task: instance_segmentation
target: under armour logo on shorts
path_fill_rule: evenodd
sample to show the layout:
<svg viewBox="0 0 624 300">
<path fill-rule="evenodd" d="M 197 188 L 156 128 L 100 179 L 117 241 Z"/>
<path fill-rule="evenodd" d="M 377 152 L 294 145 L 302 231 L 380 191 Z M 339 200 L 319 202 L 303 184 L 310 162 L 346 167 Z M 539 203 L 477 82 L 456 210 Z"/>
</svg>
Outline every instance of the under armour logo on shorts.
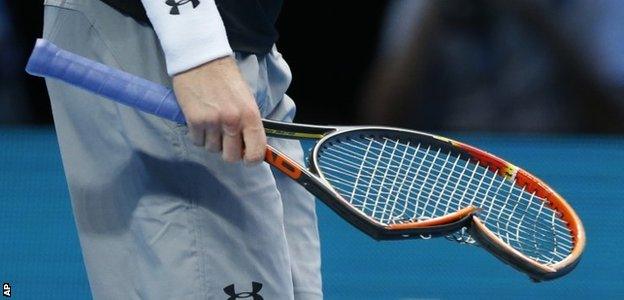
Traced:
<svg viewBox="0 0 624 300">
<path fill-rule="evenodd" d="M 232 284 L 223 288 L 223 291 L 229 296 L 231 296 L 226 300 L 233 300 L 238 299 L 251 298 L 251 300 L 263 300 L 263 297 L 257 293 L 262 289 L 263 284 L 258 282 L 252 282 L 252 291 L 250 292 L 244 292 L 236 293 L 234 284 Z"/>
<path fill-rule="evenodd" d="M 172 15 L 180 15 L 179 6 L 184 5 L 190 2 L 192 4 L 193 8 L 195 8 L 200 4 L 200 0 L 166 0 L 166 4 L 170 6 L 171 6 L 170 13 Z"/>
</svg>

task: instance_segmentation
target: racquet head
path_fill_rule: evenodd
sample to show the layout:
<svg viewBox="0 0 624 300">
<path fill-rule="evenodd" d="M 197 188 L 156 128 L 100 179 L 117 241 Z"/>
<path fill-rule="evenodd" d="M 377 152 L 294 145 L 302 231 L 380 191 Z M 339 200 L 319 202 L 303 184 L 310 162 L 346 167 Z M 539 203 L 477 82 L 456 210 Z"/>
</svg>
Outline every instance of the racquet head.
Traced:
<svg viewBox="0 0 624 300">
<path fill-rule="evenodd" d="M 571 270 L 579 260 L 585 244 L 585 234 L 580 219 L 563 198 L 541 181 L 527 172 L 495 156 L 465 144 L 437 136 L 409 130 L 373 127 L 353 127 L 349 129 L 340 129 L 326 136 L 315 146 L 311 157 L 312 169 L 325 181 L 329 183 L 342 200 L 352 206 L 384 232 L 378 233 L 377 238 L 391 237 L 402 230 L 419 229 L 420 233 L 426 232 L 427 222 L 433 220 L 442 220 L 452 214 L 460 218 L 470 213 L 471 222 L 466 227 L 470 229 L 454 233 L 449 238 L 460 242 L 477 243 L 493 253 L 505 262 L 526 273 L 535 280 L 546 280 L 562 276 Z"/>
</svg>

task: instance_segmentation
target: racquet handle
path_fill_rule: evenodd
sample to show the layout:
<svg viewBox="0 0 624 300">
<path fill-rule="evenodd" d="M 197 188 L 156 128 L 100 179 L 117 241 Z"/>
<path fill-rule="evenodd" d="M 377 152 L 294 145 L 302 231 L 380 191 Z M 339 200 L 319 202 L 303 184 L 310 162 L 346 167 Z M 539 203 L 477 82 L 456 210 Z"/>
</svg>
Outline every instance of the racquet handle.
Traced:
<svg viewBox="0 0 624 300">
<path fill-rule="evenodd" d="M 38 39 L 25 69 L 31 75 L 56 78 L 71 84 L 125 105 L 135 108 L 147 113 L 153 114 L 178 123 L 185 124 L 185 119 L 172 90 L 163 86 L 131 74 L 105 65 L 61 49 L 52 43 L 43 39 Z"/>
<path fill-rule="evenodd" d="M 62 49 L 44 39 L 38 39 L 26 67 L 26 71 L 31 75 L 55 78 L 117 102 L 160 117 L 182 124 L 186 123 L 183 113 L 172 90 L 161 85 L 120 70 L 102 64 Z M 293 161 L 271 146 L 267 145 L 265 160 L 292 178 L 298 179 L 301 172 L 306 172 Z M 281 128 L 284 124 L 280 122 L 265 120 L 263 118 L 264 127 L 274 127 L 278 129 L 274 136 L 280 136 Z M 318 133 L 334 129 L 316 126 Z M 283 137 L 292 138 L 287 132 Z M 302 170 L 293 173 L 293 169 Z M 288 125 L 296 127 L 298 125 Z"/>
</svg>

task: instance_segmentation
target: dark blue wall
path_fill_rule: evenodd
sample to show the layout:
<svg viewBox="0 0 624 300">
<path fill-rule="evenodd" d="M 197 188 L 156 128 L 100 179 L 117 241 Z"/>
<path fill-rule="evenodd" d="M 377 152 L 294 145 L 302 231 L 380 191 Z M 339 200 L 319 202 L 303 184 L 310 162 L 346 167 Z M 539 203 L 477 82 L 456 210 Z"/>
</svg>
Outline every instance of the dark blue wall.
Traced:
<svg viewBox="0 0 624 300">
<path fill-rule="evenodd" d="M 582 262 L 570 275 L 552 282 L 534 284 L 527 277 L 504 265 L 479 248 L 460 245 L 442 239 L 426 241 L 375 242 L 349 226 L 321 204 L 318 210 L 323 250 L 324 289 L 327 299 L 383 299 L 477 297 L 511 296 L 515 298 L 529 298 L 553 296 L 560 298 L 611 298 L 624 295 L 624 260 L 620 254 L 624 245 L 621 228 L 624 224 L 624 139 L 589 137 L 546 137 L 494 136 L 481 137 L 471 135 L 458 138 L 498 154 L 542 177 L 570 201 L 584 221 L 588 237 L 588 245 Z M 48 128 L 15 129 L 4 128 L 0 130 L 0 281 L 12 283 L 13 298 L 57 299 L 88 298 L 90 294 L 72 216 L 57 144 L 53 131 Z"/>
</svg>

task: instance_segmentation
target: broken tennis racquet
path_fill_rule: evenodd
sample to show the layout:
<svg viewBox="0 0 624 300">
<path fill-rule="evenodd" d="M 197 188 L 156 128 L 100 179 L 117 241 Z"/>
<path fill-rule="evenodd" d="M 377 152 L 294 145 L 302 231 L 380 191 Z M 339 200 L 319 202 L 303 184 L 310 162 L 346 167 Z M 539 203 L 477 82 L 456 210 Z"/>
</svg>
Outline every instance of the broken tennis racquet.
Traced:
<svg viewBox="0 0 624 300">
<path fill-rule="evenodd" d="M 263 120 L 267 135 L 280 138 L 317 140 L 309 158 L 309 168 L 302 166 L 267 144 L 265 161 L 304 187 L 351 224 L 375 239 L 401 239 L 428 236 L 444 236 L 455 241 L 478 244 L 506 263 L 527 274 L 536 281 L 549 280 L 565 275 L 576 266 L 585 247 L 585 232 L 580 219 L 562 197 L 540 180 L 527 172 L 495 156 L 466 144 L 442 137 L 412 130 L 383 127 L 359 126 L 322 126 L 286 123 Z M 26 69 L 30 74 L 58 79 L 142 111 L 179 123 L 186 122 L 172 90 L 152 82 L 63 50 L 40 38 L 37 42 Z"/>
</svg>

